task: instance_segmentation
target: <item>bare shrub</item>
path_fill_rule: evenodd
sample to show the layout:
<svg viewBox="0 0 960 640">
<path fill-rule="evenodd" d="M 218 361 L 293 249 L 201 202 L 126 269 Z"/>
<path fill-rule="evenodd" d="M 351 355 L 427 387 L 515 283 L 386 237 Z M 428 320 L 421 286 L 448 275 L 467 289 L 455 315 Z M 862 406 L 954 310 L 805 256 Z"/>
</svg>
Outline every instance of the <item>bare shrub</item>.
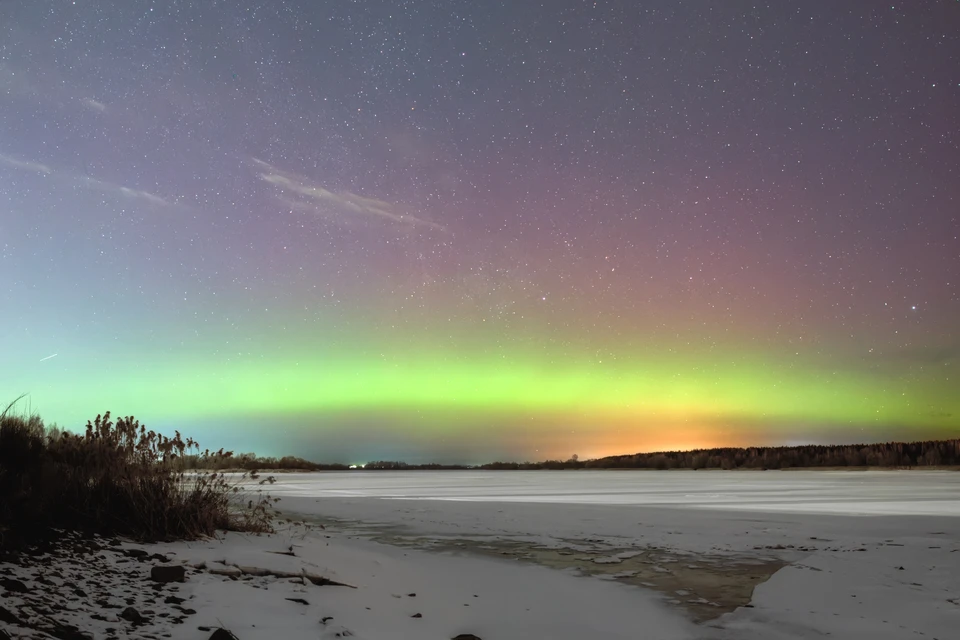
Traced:
<svg viewBox="0 0 960 640">
<path fill-rule="evenodd" d="M 112 420 L 109 411 L 87 424 L 85 433 L 77 435 L 57 430 L 48 438 L 39 417 L 10 415 L 8 407 L 0 417 L 0 546 L 9 546 L 56 529 L 127 535 L 142 540 L 187 539 L 213 535 L 218 529 L 269 532 L 275 512 L 272 499 L 261 491 L 246 491 L 241 488 L 247 476 L 233 477 L 213 471 L 190 472 L 181 462 L 188 456 L 208 461 L 213 468 L 233 454 L 222 450 L 201 452 L 196 442 L 177 433 L 172 439 L 147 429 L 132 416 Z M 260 485 L 272 482 L 272 477 L 260 481 Z"/>
</svg>

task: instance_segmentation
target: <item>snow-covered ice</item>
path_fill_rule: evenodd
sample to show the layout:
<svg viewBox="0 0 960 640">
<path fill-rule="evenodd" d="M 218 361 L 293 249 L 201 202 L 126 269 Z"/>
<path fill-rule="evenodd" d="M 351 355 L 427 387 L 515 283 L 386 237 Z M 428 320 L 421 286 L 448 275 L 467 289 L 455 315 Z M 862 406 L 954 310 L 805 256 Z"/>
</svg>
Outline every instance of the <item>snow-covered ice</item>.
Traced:
<svg viewBox="0 0 960 640">
<path fill-rule="evenodd" d="M 284 508 L 307 515 L 369 525 L 369 535 L 390 535 L 421 539 L 523 540 L 540 545 L 564 547 L 574 541 L 613 552 L 646 547 L 690 555 L 688 566 L 704 554 L 717 554 L 739 560 L 778 558 L 786 565 L 755 590 L 750 604 L 704 624 L 703 637 L 750 639 L 811 638 L 827 634 L 842 638 L 898 639 L 907 637 L 952 638 L 960 627 L 960 473 L 927 471 L 849 472 L 845 471 L 713 472 L 580 471 L 576 472 L 396 472 L 351 474 L 283 475 L 274 490 Z M 675 565 L 661 563 L 654 568 L 672 572 Z"/>
<path fill-rule="evenodd" d="M 907 515 L 960 516 L 960 473 L 949 471 L 696 471 L 663 472 L 638 470 L 634 471 L 549 471 L 377 472 L 313 474 L 282 474 L 271 492 L 275 495 L 322 497 L 365 497 L 431 500 L 653 506 L 802 513 L 837 513 L 845 515 Z"/>
</svg>

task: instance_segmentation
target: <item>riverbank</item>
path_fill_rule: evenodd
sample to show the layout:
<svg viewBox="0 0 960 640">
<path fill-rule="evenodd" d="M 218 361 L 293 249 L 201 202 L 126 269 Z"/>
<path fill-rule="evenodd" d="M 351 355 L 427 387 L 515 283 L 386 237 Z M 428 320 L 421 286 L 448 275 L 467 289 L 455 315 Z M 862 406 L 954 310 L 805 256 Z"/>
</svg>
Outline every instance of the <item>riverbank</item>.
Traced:
<svg viewBox="0 0 960 640">
<path fill-rule="evenodd" d="M 740 473 L 702 483 L 703 474 L 652 476 L 638 483 L 634 474 L 425 474 L 387 472 L 362 476 L 284 475 L 272 488 L 284 517 L 274 535 L 226 534 L 220 539 L 143 546 L 109 538 L 77 550 L 25 556 L 23 565 L 0 564 L 1 627 L 13 637 L 53 638 L 8 620 L 31 621 L 53 616 L 62 640 L 84 637 L 207 640 L 222 626 L 241 640 L 264 638 L 466 639 L 558 638 L 564 640 L 636 638 L 638 628 L 656 637 L 707 640 L 806 640 L 823 636 L 899 640 L 908 637 L 947 638 L 960 624 L 960 588 L 954 568 L 960 556 L 960 495 L 955 474 L 783 474 L 780 482 Z M 183 566 L 183 582 L 158 583 L 150 576 L 154 566 Z M 91 635 L 67 635 L 71 628 Z"/>
<path fill-rule="evenodd" d="M 0 627 L 12 638 L 119 638 L 195 640 L 238 638 L 242 640 L 289 638 L 423 639 L 498 640 L 609 638 L 613 640 L 634 638 L 639 627 L 666 639 L 694 639 L 698 627 L 648 593 L 616 584 L 584 580 L 549 569 L 469 557 L 454 557 L 380 544 L 310 525 L 288 524 L 279 534 L 259 536 L 227 534 L 221 539 L 189 543 L 142 545 L 100 539 L 73 549 L 69 543 L 47 554 L 26 557 L 21 564 L 0 564 L 4 611 L 0 612 Z M 150 576 L 156 566 L 182 571 L 182 581 L 157 582 Z"/>
</svg>

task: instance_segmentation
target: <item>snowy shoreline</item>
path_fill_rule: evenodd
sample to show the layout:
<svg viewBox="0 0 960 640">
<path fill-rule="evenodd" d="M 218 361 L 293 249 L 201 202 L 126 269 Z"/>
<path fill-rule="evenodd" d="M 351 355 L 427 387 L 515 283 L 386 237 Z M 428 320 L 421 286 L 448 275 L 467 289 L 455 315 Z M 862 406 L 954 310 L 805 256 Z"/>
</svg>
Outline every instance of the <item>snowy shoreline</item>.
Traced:
<svg viewBox="0 0 960 640">
<path fill-rule="evenodd" d="M 79 553 L 60 552 L 28 559 L 24 566 L 0 565 L 4 595 L 1 628 L 12 638 L 87 637 L 206 639 L 223 626 L 242 640 L 285 638 L 403 638 L 519 639 L 526 638 L 633 638 L 638 627 L 656 629 L 659 638 L 693 638 L 695 626 L 641 591 L 598 581 L 594 584 L 549 570 L 463 557 L 447 557 L 360 540 L 313 527 L 293 525 L 276 534 L 261 537 L 227 533 L 221 540 L 145 545 L 99 540 Z M 186 581 L 163 584 L 150 581 L 153 566 L 184 566 Z M 59 632 L 48 624 L 49 635 L 27 626 L 42 617 L 59 620 Z M 11 624 L 11 614 L 25 624 Z"/>
<path fill-rule="evenodd" d="M 27 623 L 46 615 L 103 639 L 124 637 L 206 640 L 222 625 L 242 640 L 285 638 L 447 639 L 476 637 L 483 640 L 636 638 L 639 630 L 650 637 L 734 640 L 805 639 L 823 636 L 898 640 L 907 637 L 948 638 L 960 624 L 960 517 L 897 514 L 898 505 L 912 501 L 955 514 L 959 496 L 953 474 L 902 476 L 900 494 L 889 496 L 883 478 L 850 482 L 819 475 L 813 485 L 745 484 L 748 473 L 732 484 L 700 487 L 713 500 L 730 492 L 769 510 L 704 509 L 692 498 L 688 504 L 587 504 L 582 497 L 619 489 L 606 473 L 601 485 L 557 484 L 564 474 L 535 489 L 541 497 L 568 496 L 567 503 L 537 501 L 521 476 L 502 476 L 502 484 L 477 487 L 466 477 L 462 487 L 430 484 L 421 474 L 380 473 L 374 485 L 344 487 L 321 475 L 285 476 L 274 488 L 286 519 L 276 534 L 265 536 L 226 534 L 222 539 L 141 546 L 102 539 L 93 545 L 64 544 L 56 555 L 25 557 L 24 567 L 0 562 L 1 626 L 11 637 L 51 638 L 10 622 L 11 615 Z M 160 584 L 149 578 L 153 565 L 186 567 L 184 582 Z M 871 503 L 888 515 L 836 515 L 831 504 Z M 690 488 L 646 484 L 633 490 L 661 496 Z M 466 492 L 486 493 L 484 500 L 435 499 L 439 490 L 457 498 Z M 820 496 L 821 504 L 808 501 L 809 490 Z M 803 513 L 812 503 L 820 512 Z"/>
</svg>

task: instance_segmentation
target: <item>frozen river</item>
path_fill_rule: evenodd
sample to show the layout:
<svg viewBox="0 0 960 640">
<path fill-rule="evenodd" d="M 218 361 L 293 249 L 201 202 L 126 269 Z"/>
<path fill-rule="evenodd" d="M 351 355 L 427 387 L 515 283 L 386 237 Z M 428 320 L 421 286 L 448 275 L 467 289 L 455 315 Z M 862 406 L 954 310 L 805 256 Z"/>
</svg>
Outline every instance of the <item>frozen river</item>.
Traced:
<svg viewBox="0 0 960 640">
<path fill-rule="evenodd" d="M 944 471 L 770 471 L 766 472 L 678 471 L 540 471 L 498 472 L 484 471 L 396 472 L 380 471 L 307 474 L 281 474 L 271 493 L 279 496 L 437 500 L 497 503 L 539 503 L 626 506 L 646 506 L 819 514 L 960 516 L 960 472 Z"/>
<path fill-rule="evenodd" d="M 467 471 L 459 472 L 383 472 L 280 474 L 270 493 L 281 498 L 279 508 L 332 528 L 395 545 L 533 563 L 598 579 L 612 579 L 656 592 L 704 626 L 701 637 L 744 640 L 801 639 L 824 637 L 896 640 L 909 637 L 953 638 L 960 621 L 960 473 L 947 471 L 736 471 L 617 471 L 509 472 Z"/>
</svg>

